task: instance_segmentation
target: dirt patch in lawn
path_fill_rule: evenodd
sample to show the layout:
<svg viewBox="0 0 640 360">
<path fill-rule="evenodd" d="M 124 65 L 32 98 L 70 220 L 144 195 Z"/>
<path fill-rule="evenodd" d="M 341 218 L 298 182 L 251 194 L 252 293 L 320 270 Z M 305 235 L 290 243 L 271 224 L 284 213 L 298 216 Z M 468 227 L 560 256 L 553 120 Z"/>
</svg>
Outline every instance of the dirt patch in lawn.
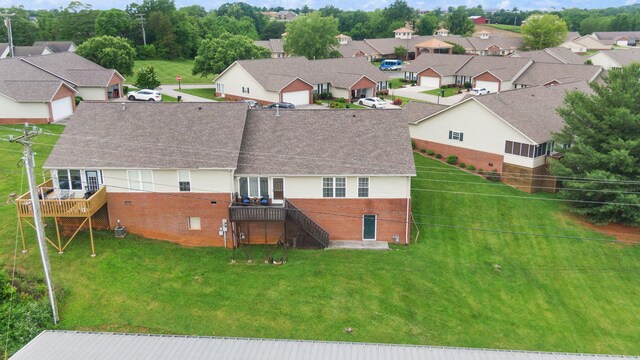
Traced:
<svg viewBox="0 0 640 360">
<path fill-rule="evenodd" d="M 576 214 L 566 213 L 562 213 L 561 217 L 572 221 L 579 224 L 588 229 L 599 232 L 605 235 L 614 237 L 616 240 L 631 244 L 640 244 L 640 227 L 636 226 L 632 226 L 613 223 L 608 225 L 601 226 L 590 223 L 585 217 Z"/>
<path fill-rule="evenodd" d="M 474 36 L 478 36 L 477 33 L 483 30 L 488 32 L 492 35 L 503 37 L 510 37 L 508 38 L 516 37 L 521 38 L 522 36 L 523 35 L 512 31 L 505 30 L 492 27 L 479 25 L 475 25 L 475 29 Z"/>
</svg>

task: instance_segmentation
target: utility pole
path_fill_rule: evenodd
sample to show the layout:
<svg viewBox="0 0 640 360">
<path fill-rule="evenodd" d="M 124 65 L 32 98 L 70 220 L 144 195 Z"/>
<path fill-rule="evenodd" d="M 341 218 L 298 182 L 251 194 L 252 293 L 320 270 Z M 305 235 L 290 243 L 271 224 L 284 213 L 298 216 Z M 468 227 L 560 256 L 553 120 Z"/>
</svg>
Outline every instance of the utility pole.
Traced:
<svg viewBox="0 0 640 360">
<path fill-rule="evenodd" d="M 11 55 L 12 59 L 14 56 L 14 52 L 12 34 L 11 20 L 10 17 L 15 15 L 14 13 L 8 14 L 10 13 L 2 13 L 0 16 L 4 17 L 5 21 L 5 26 L 7 27 L 8 41 Z"/>
<path fill-rule="evenodd" d="M 34 138 L 42 131 L 33 125 L 30 129 L 26 123 L 22 135 L 14 138 L 12 134 L 9 141 L 21 144 L 24 148 L 23 159 L 24 165 L 26 169 L 30 193 L 33 216 L 40 252 L 42 262 L 51 305 L 54 324 L 57 324 L 59 320 L 56 303 L 55 302 L 53 286 L 50 275 L 50 269 L 49 260 L 47 252 L 45 232 L 41 214 L 40 201 L 35 177 L 34 168 L 35 164 L 34 155 L 32 148 Z"/>
<path fill-rule="evenodd" d="M 146 35 L 144 25 L 145 19 L 143 14 L 138 14 L 142 29 L 143 41 L 144 46 L 145 45 L 147 45 L 146 40 Z"/>
</svg>

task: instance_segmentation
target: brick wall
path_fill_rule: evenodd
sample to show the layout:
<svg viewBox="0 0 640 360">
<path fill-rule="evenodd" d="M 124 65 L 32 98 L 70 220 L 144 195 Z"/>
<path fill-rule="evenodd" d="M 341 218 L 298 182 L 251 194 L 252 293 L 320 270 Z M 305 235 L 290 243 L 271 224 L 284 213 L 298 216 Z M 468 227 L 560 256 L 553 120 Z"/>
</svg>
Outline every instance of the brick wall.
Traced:
<svg viewBox="0 0 640 360">
<path fill-rule="evenodd" d="M 33 124 L 48 124 L 50 119 L 46 118 L 0 118 L 0 125 L 9 124 L 22 124 L 26 123 Z"/>
<path fill-rule="evenodd" d="M 309 92 L 309 104 L 313 104 L 313 86 L 310 85 L 299 79 L 296 79 L 289 84 L 281 90 L 279 97 L 281 103 L 283 100 L 283 93 L 290 92 L 295 92 L 299 91 L 308 90 Z"/>
<path fill-rule="evenodd" d="M 380 241 L 393 242 L 392 235 L 399 235 L 401 244 L 405 243 L 407 207 L 407 199 L 287 199 L 322 227 L 330 234 L 330 240 L 362 240 L 363 220 L 363 214 L 373 214 L 377 215 L 376 239 Z"/>
<path fill-rule="evenodd" d="M 458 156 L 459 162 L 463 162 L 468 165 L 470 164 L 476 167 L 476 169 L 490 170 L 495 169 L 499 172 L 502 172 L 503 166 L 503 155 L 496 154 L 474 150 L 428 141 L 417 139 L 413 139 L 417 149 L 433 150 L 437 153 L 441 153 L 444 159 L 449 155 L 454 155 Z"/>
<path fill-rule="evenodd" d="M 223 237 L 218 234 L 222 219 L 228 218 L 228 210 L 230 194 L 220 193 L 135 193 L 120 193 L 108 192 L 108 208 L 111 227 L 115 227 L 118 219 L 126 227 L 128 232 L 135 233 L 148 238 L 172 241 L 187 246 L 223 246 Z M 201 230 L 188 230 L 188 220 L 190 216 L 201 218 Z M 226 237 L 230 243 L 231 236 L 229 232 Z"/>
<path fill-rule="evenodd" d="M 429 68 L 419 73 L 417 77 L 417 85 L 419 86 L 423 85 L 421 83 L 421 78 L 422 76 L 433 77 L 438 78 L 438 83 L 440 87 L 441 85 L 442 80 L 440 75 L 432 69 L 430 68 Z"/>
</svg>

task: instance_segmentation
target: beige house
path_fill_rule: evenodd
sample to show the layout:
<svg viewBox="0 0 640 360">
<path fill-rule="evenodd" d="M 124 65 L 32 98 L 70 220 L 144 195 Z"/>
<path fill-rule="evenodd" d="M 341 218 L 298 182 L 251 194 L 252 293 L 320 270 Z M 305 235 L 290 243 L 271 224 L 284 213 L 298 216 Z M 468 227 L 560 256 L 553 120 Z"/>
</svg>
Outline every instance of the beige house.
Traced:
<svg viewBox="0 0 640 360">
<path fill-rule="evenodd" d="M 410 122 L 410 133 L 418 148 L 432 150 L 445 156 L 456 155 L 460 161 L 486 171 L 495 170 L 501 174 L 502 181 L 527 192 L 546 191 L 555 191 L 555 180 L 546 177 L 549 159 L 556 151 L 551 135 L 563 128 L 564 122 L 556 111 L 568 91 L 579 91 L 590 92 L 587 82 L 576 82 L 554 86 L 540 86 L 515 90 L 498 94 L 470 97 L 454 105 Z"/>
<path fill-rule="evenodd" d="M 281 58 L 286 56 L 284 50 L 284 39 L 270 39 L 268 40 L 259 40 L 253 42 L 258 46 L 265 47 L 271 51 L 271 58 Z"/>
<path fill-rule="evenodd" d="M 595 65 L 602 66 L 604 69 L 609 70 L 613 68 L 620 68 L 628 65 L 632 63 L 636 63 L 640 62 L 640 49 L 632 48 L 627 49 L 611 50 L 602 50 L 587 58 Z"/>
</svg>

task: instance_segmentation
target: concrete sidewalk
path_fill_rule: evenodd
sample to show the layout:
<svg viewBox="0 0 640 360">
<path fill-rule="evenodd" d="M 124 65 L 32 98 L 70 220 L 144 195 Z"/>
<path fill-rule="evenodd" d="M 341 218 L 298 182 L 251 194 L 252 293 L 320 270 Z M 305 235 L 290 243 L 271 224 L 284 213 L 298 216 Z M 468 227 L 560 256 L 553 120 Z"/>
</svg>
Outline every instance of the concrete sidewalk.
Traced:
<svg viewBox="0 0 640 360">
<path fill-rule="evenodd" d="M 215 102 L 215 100 L 208 99 L 197 96 L 192 95 L 177 91 L 178 89 L 178 85 L 161 85 L 158 91 L 163 94 L 174 97 L 182 96 L 182 102 Z M 209 84 L 195 84 L 193 85 L 182 85 L 181 88 L 184 89 L 211 89 L 212 94 L 215 92 L 215 88 Z"/>
<path fill-rule="evenodd" d="M 434 89 L 429 87 L 415 86 L 410 87 L 400 88 L 390 90 L 391 95 L 401 96 L 413 99 L 430 102 L 431 103 L 438 103 L 438 96 L 427 94 L 421 92 Z M 462 100 L 467 93 L 459 94 L 447 97 L 439 97 L 439 104 L 444 105 L 452 105 Z"/>
</svg>

